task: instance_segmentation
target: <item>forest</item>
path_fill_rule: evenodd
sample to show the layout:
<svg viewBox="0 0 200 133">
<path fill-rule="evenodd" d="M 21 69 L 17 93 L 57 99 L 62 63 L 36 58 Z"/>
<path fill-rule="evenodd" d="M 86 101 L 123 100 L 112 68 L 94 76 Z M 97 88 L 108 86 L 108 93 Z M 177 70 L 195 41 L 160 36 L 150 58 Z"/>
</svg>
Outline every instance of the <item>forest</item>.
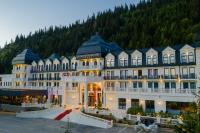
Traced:
<svg viewBox="0 0 200 133">
<path fill-rule="evenodd" d="M 53 53 L 57 53 L 65 56 L 69 55 L 76 54 L 77 48 L 85 41 L 89 39 L 91 35 L 95 34 L 97 32 L 106 41 L 111 42 L 115 42 L 124 49 L 148 48 L 158 46 L 166 46 L 170 45 L 191 43 L 195 41 L 197 34 L 200 30 L 200 4 L 199 0 L 142 0 L 136 5 L 133 4 L 129 5 L 124 5 L 116 7 L 113 10 L 109 9 L 105 11 L 94 14 L 88 17 L 86 21 L 78 20 L 72 24 L 64 26 L 60 26 L 50 27 L 38 30 L 26 36 L 22 35 L 17 35 L 16 38 L 7 43 L 6 43 L 4 47 L 0 48 L 0 73 L 11 73 L 12 66 L 11 63 L 13 57 L 14 57 L 24 49 L 26 48 L 30 48 L 42 58 L 45 58 L 49 56 Z"/>
</svg>

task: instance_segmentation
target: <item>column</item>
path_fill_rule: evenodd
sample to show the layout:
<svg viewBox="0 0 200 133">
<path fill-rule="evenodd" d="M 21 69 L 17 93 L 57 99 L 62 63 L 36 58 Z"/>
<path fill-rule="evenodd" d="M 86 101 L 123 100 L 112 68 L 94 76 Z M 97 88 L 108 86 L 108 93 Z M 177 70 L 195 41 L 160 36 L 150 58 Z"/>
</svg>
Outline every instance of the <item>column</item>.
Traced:
<svg viewBox="0 0 200 133">
<path fill-rule="evenodd" d="M 66 96 L 65 87 L 63 85 L 62 90 L 62 104 L 61 102 L 62 106 L 66 106 Z"/>
<path fill-rule="evenodd" d="M 84 107 L 87 108 L 88 106 L 88 90 L 87 86 L 88 82 L 86 81 L 84 81 Z"/>
</svg>

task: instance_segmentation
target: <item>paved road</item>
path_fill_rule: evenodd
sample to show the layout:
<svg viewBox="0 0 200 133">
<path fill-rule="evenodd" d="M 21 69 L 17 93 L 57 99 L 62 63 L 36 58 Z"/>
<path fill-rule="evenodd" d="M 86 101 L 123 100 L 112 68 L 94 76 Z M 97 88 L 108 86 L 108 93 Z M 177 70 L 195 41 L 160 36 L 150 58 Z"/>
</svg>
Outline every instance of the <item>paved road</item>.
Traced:
<svg viewBox="0 0 200 133">
<path fill-rule="evenodd" d="M 52 120 L 44 119 L 31 119 L 17 118 L 13 115 L 1 114 L 0 112 L 0 133 L 64 133 L 64 127 L 67 127 L 67 123 L 65 122 L 56 121 Z M 71 133 L 134 133 L 134 129 L 133 128 L 119 127 L 115 127 L 108 129 L 96 128 L 82 125 L 74 124 L 70 124 Z M 171 132 L 167 132 L 162 129 L 163 130 L 158 132 L 160 133 L 169 133 Z"/>
</svg>

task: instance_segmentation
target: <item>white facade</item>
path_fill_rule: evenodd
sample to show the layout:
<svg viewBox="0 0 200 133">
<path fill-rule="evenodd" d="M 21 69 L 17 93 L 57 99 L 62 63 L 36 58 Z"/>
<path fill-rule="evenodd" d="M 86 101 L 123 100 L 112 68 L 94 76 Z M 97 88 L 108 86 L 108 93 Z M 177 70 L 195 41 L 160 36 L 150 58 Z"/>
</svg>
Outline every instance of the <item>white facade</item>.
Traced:
<svg viewBox="0 0 200 133">
<path fill-rule="evenodd" d="M 141 105 L 145 110 L 158 112 L 161 111 L 168 111 L 173 110 L 168 107 L 166 103 L 174 102 L 185 103 L 194 102 L 195 98 L 192 92 L 197 92 L 200 85 L 200 48 L 189 45 L 186 44 L 177 48 L 169 47 L 161 49 L 151 48 L 147 50 L 135 50 L 130 52 L 122 51 L 117 53 L 108 51 L 106 55 L 95 57 L 90 54 L 86 57 L 82 58 L 74 56 L 72 57 L 58 57 L 43 59 L 45 60 L 34 61 L 30 64 L 17 64 L 13 65 L 12 75 L 0 75 L 2 84 L 6 82 L 10 82 L 13 89 L 19 88 L 26 89 L 48 90 L 48 102 L 50 102 L 71 108 L 83 106 L 87 107 L 90 106 L 97 106 L 102 104 L 102 107 L 107 108 L 113 111 L 124 112 L 130 107 L 137 104 Z M 7 88 L 4 86 L 0 86 L 2 88 Z"/>
</svg>

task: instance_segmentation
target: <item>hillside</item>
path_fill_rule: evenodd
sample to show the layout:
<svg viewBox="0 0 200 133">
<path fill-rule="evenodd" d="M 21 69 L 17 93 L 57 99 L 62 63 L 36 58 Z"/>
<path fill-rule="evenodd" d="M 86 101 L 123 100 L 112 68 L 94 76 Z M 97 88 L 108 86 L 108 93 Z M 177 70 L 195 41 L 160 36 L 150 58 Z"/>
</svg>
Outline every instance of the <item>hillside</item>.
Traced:
<svg viewBox="0 0 200 133">
<path fill-rule="evenodd" d="M 148 47 L 173 45 L 179 43 L 190 43 L 194 41 L 196 37 L 196 33 L 200 30 L 200 5 L 199 0 L 150 0 L 152 1 L 142 2 L 137 5 L 127 5 L 115 8 L 114 11 L 108 10 L 97 14 L 90 17 L 85 21 L 77 21 L 73 24 L 68 26 L 62 27 L 51 27 L 47 29 L 43 29 L 39 30 L 34 33 L 30 33 L 27 37 L 20 35 L 15 38 L 15 40 L 8 44 L 4 47 L 0 49 L 0 73 L 10 73 L 12 68 L 11 63 L 12 58 L 26 47 L 32 48 L 34 52 L 38 53 L 42 58 L 47 57 L 54 52 L 64 55 L 76 53 L 77 48 L 86 40 L 93 34 L 97 32 L 107 41 L 114 41 L 118 43 L 122 48 L 127 49 L 131 49 Z"/>
</svg>

